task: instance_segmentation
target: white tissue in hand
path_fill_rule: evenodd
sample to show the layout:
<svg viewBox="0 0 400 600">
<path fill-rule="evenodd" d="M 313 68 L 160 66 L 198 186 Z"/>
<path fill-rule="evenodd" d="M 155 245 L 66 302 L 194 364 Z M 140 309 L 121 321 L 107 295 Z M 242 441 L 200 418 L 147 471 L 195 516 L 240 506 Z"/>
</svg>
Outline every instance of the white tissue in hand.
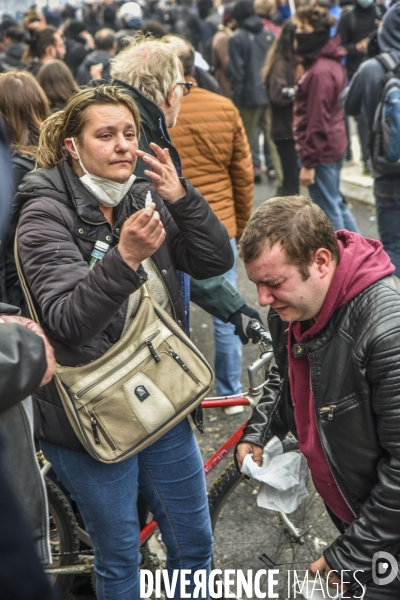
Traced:
<svg viewBox="0 0 400 600">
<path fill-rule="evenodd" d="M 307 471 L 306 461 L 302 455 L 296 452 L 283 453 L 282 443 L 275 435 L 263 449 L 263 466 L 258 466 L 253 460 L 251 453 L 245 456 L 241 471 L 246 475 L 263 482 L 257 496 L 257 502 L 258 506 L 272 510 L 281 511 L 288 514 L 296 510 L 303 500 L 309 495 L 306 487 Z"/>
</svg>

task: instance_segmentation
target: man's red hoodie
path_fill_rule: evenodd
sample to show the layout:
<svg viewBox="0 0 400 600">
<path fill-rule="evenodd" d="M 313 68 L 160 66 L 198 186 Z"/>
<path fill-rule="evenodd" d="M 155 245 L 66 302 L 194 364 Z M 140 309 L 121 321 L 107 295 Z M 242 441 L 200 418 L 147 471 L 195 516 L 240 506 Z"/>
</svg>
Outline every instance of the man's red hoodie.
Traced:
<svg viewBox="0 0 400 600">
<path fill-rule="evenodd" d="M 337 486 L 324 453 L 317 428 L 315 404 L 310 384 L 310 364 L 307 356 L 294 358 L 292 351 L 293 344 L 307 342 L 324 329 L 336 310 L 348 302 L 372 284 L 386 276 L 392 274 L 395 269 L 379 241 L 365 238 L 356 233 L 341 230 L 336 232 L 340 250 L 340 260 L 321 311 L 311 328 L 302 333 L 302 323 L 298 321 L 289 324 L 288 349 L 288 359 L 290 378 L 290 387 L 296 425 L 299 438 L 299 447 L 306 458 L 317 490 L 324 501 L 337 517 L 349 525 L 355 518 Z"/>
</svg>

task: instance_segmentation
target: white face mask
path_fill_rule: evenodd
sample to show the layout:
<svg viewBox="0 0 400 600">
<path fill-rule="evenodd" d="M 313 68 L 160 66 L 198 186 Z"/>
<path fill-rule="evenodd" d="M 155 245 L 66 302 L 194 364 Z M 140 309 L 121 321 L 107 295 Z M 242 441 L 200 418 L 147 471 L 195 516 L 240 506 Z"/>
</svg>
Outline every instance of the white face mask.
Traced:
<svg viewBox="0 0 400 600">
<path fill-rule="evenodd" d="M 80 181 L 89 192 L 104 206 L 109 207 L 113 207 L 119 204 L 126 194 L 137 177 L 133 173 L 126 182 L 120 183 L 94 175 L 89 174 L 82 162 L 73 137 L 72 140 L 73 146 L 78 156 L 79 163 L 85 175 L 79 178 Z"/>
</svg>

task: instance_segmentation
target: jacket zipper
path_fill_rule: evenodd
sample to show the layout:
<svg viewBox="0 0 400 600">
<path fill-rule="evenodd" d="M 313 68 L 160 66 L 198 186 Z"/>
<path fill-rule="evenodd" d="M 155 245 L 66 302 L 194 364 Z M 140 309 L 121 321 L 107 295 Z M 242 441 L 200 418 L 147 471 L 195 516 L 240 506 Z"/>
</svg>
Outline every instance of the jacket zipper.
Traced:
<svg viewBox="0 0 400 600">
<path fill-rule="evenodd" d="M 326 414 L 328 415 L 328 420 L 333 420 L 335 405 L 328 405 L 320 408 L 319 411 L 320 415 L 322 416 Z"/>
<path fill-rule="evenodd" d="M 319 421 L 317 413 L 316 416 L 316 423 L 321 445 L 326 460 L 336 485 L 343 499 L 356 518 L 357 514 L 352 507 L 350 503 L 347 499 L 337 480 L 328 457 L 326 450 L 324 446 L 323 441 L 321 434 Z M 314 401 L 315 403 L 315 396 L 313 391 L 312 382 L 312 364 L 311 360 L 312 352 L 308 355 L 310 366 L 310 389 L 313 395 Z M 332 411 L 332 419 L 333 417 L 333 409 Z M 329 409 L 333 408 L 330 405 Z"/>
<path fill-rule="evenodd" d="M 134 352 L 121 363 L 110 371 L 102 376 L 97 380 L 93 383 L 87 386 L 76 394 L 76 397 L 80 399 L 87 393 L 103 381 L 111 376 L 120 369 L 130 362 L 134 356 L 142 350 L 145 345 L 148 345 L 151 353 L 150 345 L 158 359 L 157 363 L 160 360 L 153 347 L 151 342 L 159 333 L 159 329 L 143 342 L 140 345 Z"/>
<path fill-rule="evenodd" d="M 175 351 L 170 348 L 169 347 L 169 352 L 170 354 L 180 366 L 191 378 L 196 384 L 200 384 L 200 381 L 191 371 Z"/>
<path fill-rule="evenodd" d="M 100 422 L 96 418 L 95 414 L 93 413 L 92 412 L 91 418 L 92 428 L 95 441 L 96 444 L 101 444 L 100 440 L 98 436 L 98 430 L 100 431 L 106 441 L 115 452 L 117 449 L 114 443 L 104 429 L 104 428 Z"/>
</svg>

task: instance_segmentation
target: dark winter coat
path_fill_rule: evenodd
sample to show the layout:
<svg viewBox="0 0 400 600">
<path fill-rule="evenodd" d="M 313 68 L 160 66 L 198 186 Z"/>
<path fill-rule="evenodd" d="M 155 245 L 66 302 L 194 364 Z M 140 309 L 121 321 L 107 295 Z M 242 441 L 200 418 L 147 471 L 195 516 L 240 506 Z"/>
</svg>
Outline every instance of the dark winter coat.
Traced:
<svg viewBox="0 0 400 600">
<path fill-rule="evenodd" d="M 108 52 L 104 50 L 95 50 L 89 53 L 79 67 L 77 71 L 77 81 L 78 85 L 85 85 L 89 83 L 92 79 L 90 72 L 90 68 L 94 65 L 102 63 L 103 67 L 103 71 L 101 76 L 102 80 L 109 81 L 111 80 L 110 69 L 110 61 L 113 56 Z"/>
<path fill-rule="evenodd" d="M 266 56 L 275 38 L 273 33 L 264 29 L 262 21 L 256 14 L 244 20 L 237 32 L 228 41 L 229 53 L 229 66 L 231 81 L 231 98 L 237 107 L 250 106 L 266 106 L 268 102 L 267 93 L 262 81 L 262 71 Z"/>
<path fill-rule="evenodd" d="M 17 68 L 22 66 L 21 59 L 26 49 L 26 45 L 23 43 L 10 43 L 0 55 L 0 64 L 3 70 L 6 71 Z"/>
<path fill-rule="evenodd" d="M 50 169 L 40 169 L 27 175 L 17 194 L 17 202 L 24 204 L 18 228 L 18 250 L 25 277 L 39 312 L 41 324 L 55 349 L 56 357 L 60 364 L 70 366 L 87 363 L 99 357 L 120 339 L 124 326 L 129 296 L 146 281 L 147 275 L 142 266 L 136 272 L 123 260 L 118 250 L 120 231 L 126 219 L 144 205 L 146 193 L 150 189 L 167 233 L 166 239 L 152 257 L 154 263 L 167 288 L 177 323 L 184 328 L 184 312 L 177 273 L 178 269 L 200 279 L 222 274 L 232 267 L 233 256 L 225 226 L 220 223 L 204 198 L 185 180 L 181 180 L 188 191 L 183 198 L 171 204 L 165 204 L 147 181 L 135 182 L 130 191 L 114 211 L 115 222 L 113 226 L 104 218 L 95 199 L 84 187 L 66 159 Z M 50 384 L 39 391 L 36 405 L 38 409 L 37 436 L 52 443 L 76 449 L 81 447 L 69 423 L 54 385 Z M 111 245 L 109 251 L 93 269 L 89 270 L 88 264 L 96 239 Z"/>
<path fill-rule="evenodd" d="M 370 35 L 378 27 L 378 23 L 382 17 L 382 8 L 374 3 L 365 9 L 356 3 L 355 6 L 342 13 L 338 26 L 337 32 L 341 39 L 341 43 L 347 52 L 346 63 L 347 75 L 350 80 L 366 57 L 367 56 L 356 49 L 357 43 Z"/>
<path fill-rule="evenodd" d="M 299 80 L 294 105 L 294 113 L 293 130 L 297 153 L 303 165 L 308 168 L 314 168 L 321 163 L 332 163 L 338 161 L 344 154 L 348 144 L 346 134 L 343 113 L 339 103 L 339 96 L 346 85 L 346 74 L 342 62 L 346 53 L 341 45 L 339 36 L 335 36 L 324 46 Z"/>
<path fill-rule="evenodd" d="M 20 308 L 22 315 L 29 316 L 24 295 L 19 280 L 14 257 L 14 241 L 16 228 L 19 215 L 19 208 L 13 204 L 11 208 L 11 214 L 0 255 L 0 300 Z M 23 178 L 26 174 L 34 169 L 36 160 L 30 155 L 23 154 L 15 150 L 10 158 L 12 174 L 13 196 L 17 191 L 18 187 L 21 183 Z"/>
<path fill-rule="evenodd" d="M 86 48 L 86 40 L 78 36 L 70 36 L 65 39 L 66 54 L 64 60 L 66 64 L 70 69 L 75 79 L 78 69 L 81 64 L 90 51 L 90 50 Z"/>
</svg>

